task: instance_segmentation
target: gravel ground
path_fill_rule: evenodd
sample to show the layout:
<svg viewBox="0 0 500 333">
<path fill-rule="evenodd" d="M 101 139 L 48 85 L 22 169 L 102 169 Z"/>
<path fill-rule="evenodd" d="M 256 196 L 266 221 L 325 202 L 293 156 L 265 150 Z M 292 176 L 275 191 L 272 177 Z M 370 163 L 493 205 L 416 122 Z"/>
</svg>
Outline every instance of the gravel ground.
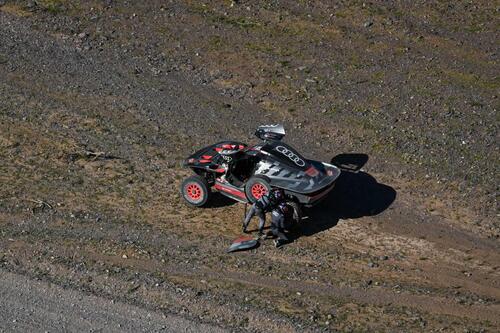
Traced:
<svg viewBox="0 0 500 333">
<path fill-rule="evenodd" d="M 29 279 L 24 276 L 10 273 L 0 270 L 0 294 L 3 298 L 0 302 L 0 332 L 74 332 L 79 331 L 94 332 L 98 331 L 115 332 L 226 332 L 222 329 L 189 321 L 180 317 L 164 314 L 138 307 L 72 290 L 68 290 L 49 283 Z"/>
<path fill-rule="evenodd" d="M 425 3 L 415 5 L 386 2 L 377 5 L 346 2 L 332 7 L 321 2 L 231 2 L 157 1 L 139 2 L 46 0 L 42 1 L 0 1 L 0 255 L 1 272 L 73 293 L 136 308 L 138 312 L 181 317 L 195 325 L 212 325 L 233 331 L 274 332 L 313 331 L 395 331 L 496 332 L 500 324 L 500 232 L 496 206 L 498 151 L 493 144 L 496 137 L 496 56 L 487 1 L 470 7 L 462 2 L 449 8 Z M 179 162 L 202 145 L 229 138 L 254 143 L 251 134 L 258 124 L 283 122 L 287 130 L 286 140 L 309 157 L 326 161 L 363 155 L 369 159 L 359 172 L 344 172 L 330 196 L 320 205 L 309 211 L 292 244 L 276 250 L 269 241 L 252 251 L 227 255 L 224 249 L 241 231 L 242 206 L 217 197 L 207 209 L 193 209 L 182 203 L 177 186 L 189 172 L 179 167 Z M 71 297 L 62 296 L 62 302 L 71 303 Z"/>
</svg>

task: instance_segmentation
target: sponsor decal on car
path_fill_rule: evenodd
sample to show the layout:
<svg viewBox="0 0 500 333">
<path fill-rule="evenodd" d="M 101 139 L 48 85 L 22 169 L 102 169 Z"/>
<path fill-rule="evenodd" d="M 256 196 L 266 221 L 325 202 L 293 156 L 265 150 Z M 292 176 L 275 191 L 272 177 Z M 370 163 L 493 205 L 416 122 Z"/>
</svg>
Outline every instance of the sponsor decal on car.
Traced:
<svg viewBox="0 0 500 333">
<path fill-rule="evenodd" d="M 228 162 L 231 162 L 232 160 L 233 159 L 229 156 L 223 155 L 221 155 L 224 160 Z"/>
<path fill-rule="evenodd" d="M 304 167 L 305 165 L 305 161 L 295 154 L 294 152 L 283 146 L 280 145 L 275 148 L 275 150 L 276 150 L 288 158 L 298 166 L 300 167 Z"/>
</svg>

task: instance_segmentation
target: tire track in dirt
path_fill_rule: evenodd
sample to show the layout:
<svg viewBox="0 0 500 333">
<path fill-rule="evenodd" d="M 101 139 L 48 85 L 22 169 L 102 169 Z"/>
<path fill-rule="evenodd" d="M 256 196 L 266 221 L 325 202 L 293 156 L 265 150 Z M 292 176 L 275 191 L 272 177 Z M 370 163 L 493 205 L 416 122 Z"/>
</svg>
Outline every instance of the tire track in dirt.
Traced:
<svg viewBox="0 0 500 333">
<path fill-rule="evenodd" d="M 360 289 L 313 282 L 284 280 L 273 277 L 266 277 L 248 272 L 243 273 L 227 270 L 223 273 L 202 267 L 194 268 L 178 263 L 173 265 L 153 259 L 141 258 L 139 259 L 108 255 L 80 248 L 78 252 L 79 261 L 84 262 L 93 261 L 105 263 L 111 267 L 117 266 L 129 269 L 133 271 L 139 271 L 159 273 L 168 278 L 187 280 L 208 280 L 252 287 L 263 288 L 269 291 L 293 293 L 299 292 L 303 295 L 324 297 L 362 304 L 381 306 L 392 306 L 413 308 L 423 312 L 469 318 L 474 320 L 489 321 L 499 325 L 500 304 L 476 305 L 463 306 L 452 301 L 448 298 L 430 295 L 417 295 L 406 292 L 395 292 L 386 288 L 380 288 L 380 290 L 366 289 Z M 20 253 L 26 253 L 22 257 L 35 251 L 43 251 L 43 246 L 35 244 L 30 244 L 24 241 L 17 241 L 9 245 L 8 248 Z M 75 252 L 58 247 L 50 254 L 54 256 L 71 257 Z M 500 299 L 499 295 L 489 295 Z"/>
</svg>

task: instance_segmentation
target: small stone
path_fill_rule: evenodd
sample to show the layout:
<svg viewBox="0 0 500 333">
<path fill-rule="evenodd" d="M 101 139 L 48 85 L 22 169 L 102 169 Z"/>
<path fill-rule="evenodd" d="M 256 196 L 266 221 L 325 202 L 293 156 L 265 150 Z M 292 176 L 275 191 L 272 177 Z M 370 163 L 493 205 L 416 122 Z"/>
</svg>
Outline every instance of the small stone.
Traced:
<svg viewBox="0 0 500 333">
<path fill-rule="evenodd" d="M 83 39 L 87 37 L 88 36 L 87 33 L 83 32 L 79 34 L 78 33 L 78 38 Z"/>
<path fill-rule="evenodd" d="M 129 257 L 125 254 L 123 254 L 122 257 L 123 259 L 127 259 Z"/>
<path fill-rule="evenodd" d="M 371 21 L 367 21 L 362 25 L 366 28 L 371 27 L 373 25 L 373 21 L 369 20 Z"/>
</svg>

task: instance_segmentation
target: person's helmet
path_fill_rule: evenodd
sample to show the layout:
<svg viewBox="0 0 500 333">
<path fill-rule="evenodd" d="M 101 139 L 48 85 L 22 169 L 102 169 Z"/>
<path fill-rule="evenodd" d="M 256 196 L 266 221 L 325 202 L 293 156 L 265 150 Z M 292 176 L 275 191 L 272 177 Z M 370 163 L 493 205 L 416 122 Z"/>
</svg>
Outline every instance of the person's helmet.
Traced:
<svg viewBox="0 0 500 333">
<path fill-rule="evenodd" d="M 279 189 L 275 188 L 277 189 L 272 189 L 271 193 L 277 201 L 281 201 L 285 199 L 285 195 L 283 190 L 281 189 Z"/>
<path fill-rule="evenodd" d="M 278 207 L 282 213 L 286 214 L 288 210 L 288 207 L 286 203 L 283 202 L 279 204 Z"/>
</svg>

